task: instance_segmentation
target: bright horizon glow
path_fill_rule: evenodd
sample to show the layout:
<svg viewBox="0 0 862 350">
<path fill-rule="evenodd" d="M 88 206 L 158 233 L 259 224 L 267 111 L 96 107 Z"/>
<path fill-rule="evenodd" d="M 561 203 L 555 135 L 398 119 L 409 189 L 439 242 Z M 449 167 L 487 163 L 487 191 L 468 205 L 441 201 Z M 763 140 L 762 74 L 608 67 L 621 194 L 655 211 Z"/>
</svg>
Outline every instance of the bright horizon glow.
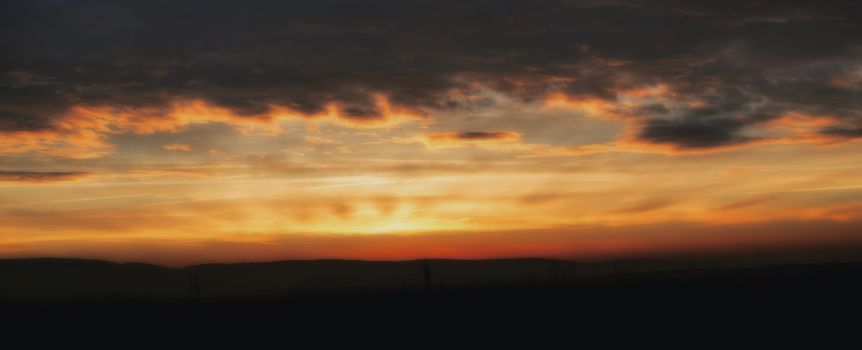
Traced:
<svg viewBox="0 0 862 350">
<path fill-rule="evenodd" d="M 118 153 L 88 161 L 55 159 L 60 164 L 81 164 L 69 178 L 0 181 L 0 228 L 9 233 L 0 238 L 0 254 L 7 256 L 112 256 L 114 246 L 157 242 L 156 247 L 192 251 L 211 244 L 243 247 L 249 244 L 271 246 L 263 256 L 277 258 L 351 257 L 368 258 L 468 257 L 648 254 L 655 251 L 695 249 L 703 241 L 716 241 L 731 245 L 752 240 L 729 232 L 659 249 L 648 242 L 680 235 L 680 231 L 654 232 L 644 237 L 627 237 L 628 243 L 578 244 L 594 238 L 582 237 L 579 227 L 609 231 L 677 222 L 704 231 L 737 225 L 811 221 L 857 222 L 862 211 L 862 202 L 853 194 L 862 191 L 861 167 L 846 162 L 860 152 L 859 143 L 825 146 L 807 144 L 769 145 L 702 155 L 671 155 L 648 152 L 614 152 L 583 155 L 543 155 L 551 147 L 520 140 L 512 144 L 465 144 L 461 147 L 429 148 L 400 135 L 432 127 L 451 128 L 442 117 L 436 125 L 406 123 L 396 128 L 369 129 L 310 121 L 282 121 L 275 124 L 282 133 L 262 134 L 226 130 L 213 142 L 229 149 L 188 145 L 178 152 L 160 146 L 168 140 L 151 140 L 165 136 L 172 140 L 197 139 L 225 125 L 222 121 L 165 133 L 119 134 L 109 139 L 120 147 Z M 464 242 L 485 242 L 476 253 L 465 255 L 458 240 L 412 252 L 352 254 L 347 246 L 329 252 L 314 237 L 326 237 L 329 245 L 367 235 L 404 241 L 446 236 L 455 232 Z M 490 243 L 497 232 L 560 231 L 554 239 L 535 246 L 521 242 L 529 237 L 515 237 L 508 247 Z M 141 138 L 144 153 L 123 154 L 125 138 Z M 142 259 L 159 262 L 159 248 L 141 249 Z M 557 113 L 560 107 L 526 107 L 532 113 Z M 761 244 L 781 246 L 788 243 L 778 235 Z M 219 260 L 218 255 L 206 254 L 197 260 Z M 295 147 L 279 148 L 287 140 L 297 140 Z M 242 259 L 259 260 L 252 251 Z M 286 248 L 294 243 L 304 248 L 300 251 Z M 849 238 L 823 237 L 824 242 Z M 594 117 L 583 114 L 585 123 Z M 397 145 L 399 154 L 389 152 Z"/>
<path fill-rule="evenodd" d="M 375 259 L 533 257 L 608 258 L 738 251 L 862 247 L 862 35 L 855 5 L 843 2 L 729 4 L 706 2 L 577 1 L 433 2 L 280 1 L 210 2 L 187 0 L 180 4 L 155 2 L 27 1 L 4 4 L 0 45 L 0 257 L 86 257 L 171 264 L 325 258 Z"/>
</svg>

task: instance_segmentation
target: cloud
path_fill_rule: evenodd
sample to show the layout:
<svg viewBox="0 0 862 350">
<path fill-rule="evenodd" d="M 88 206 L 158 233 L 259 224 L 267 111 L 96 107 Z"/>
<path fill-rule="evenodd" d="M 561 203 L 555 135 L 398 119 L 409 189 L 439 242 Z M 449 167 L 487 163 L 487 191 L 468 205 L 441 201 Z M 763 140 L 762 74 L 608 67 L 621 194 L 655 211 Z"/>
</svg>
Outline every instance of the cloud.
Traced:
<svg viewBox="0 0 862 350">
<path fill-rule="evenodd" d="M 660 210 L 676 204 L 668 201 L 651 201 L 649 202 L 641 203 L 636 205 L 615 211 L 615 213 L 626 214 L 634 214 L 650 212 Z"/>
<path fill-rule="evenodd" d="M 28 171 L 4 171 L 0 170 L 0 182 L 10 182 L 39 183 L 52 182 L 69 181 L 74 180 L 91 175 L 91 173 L 83 172 L 50 172 Z"/>
<path fill-rule="evenodd" d="M 322 136 L 307 135 L 303 139 L 306 143 L 320 145 L 338 145 L 342 144 L 342 142 L 328 137 Z"/>
<path fill-rule="evenodd" d="M 518 230 L 503 230 L 488 240 L 488 232 L 443 231 L 420 235 L 387 234 L 369 235 L 249 234 L 224 235 L 208 238 L 150 237 L 122 239 L 105 239 L 98 237 L 55 237 L 8 242 L 0 241 L 0 254 L 6 257 L 57 256 L 98 258 L 119 261 L 140 261 L 178 266 L 193 264 L 230 261 L 239 262 L 333 258 L 339 259 L 406 260 L 431 257 L 436 258 L 476 259 L 528 256 L 566 257 L 575 259 L 602 260 L 650 256 L 678 257 L 701 254 L 720 255 L 747 255 L 766 246 L 769 252 L 796 251 L 816 254 L 817 261 L 822 260 L 822 251 L 841 246 L 855 253 L 862 243 L 858 234 L 862 224 L 859 220 L 847 221 L 819 220 L 815 221 L 775 220 L 766 222 L 716 225 L 701 225 L 679 222 L 615 226 L 588 225 L 550 229 Z M 812 231 L 820 233 L 814 237 Z"/>
<path fill-rule="evenodd" d="M 39 153 L 60 157 L 80 159 L 102 157 L 114 153 L 114 145 L 109 140 L 110 136 L 127 133 L 143 134 L 183 132 L 191 126 L 215 123 L 229 125 L 237 132 L 244 134 L 255 134 L 276 135 L 282 132 L 280 122 L 286 120 L 299 120 L 328 122 L 354 128 L 365 128 L 388 127 L 407 120 L 417 120 L 426 118 L 416 112 L 390 105 L 386 96 L 375 95 L 375 106 L 381 113 L 375 118 L 358 118 L 346 115 L 343 107 L 335 103 L 326 106 L 325 111 L 317 114 L 304 114 L 281 107 L 276 107 L 262 115 L 238 115 L 233 110 L 208 103 L 202 100 L 184 101 L 174 100 L 170 105 L 156 108 L 145 107 L 133 108 L 118 106 L 71 107 L 63 116 L 52 121 L 49 128 L 38 130 L 24 130 L 0 131 L 0 155 Z"/>
<path fill-rule="evenodd" d="M 429 134 L 425 136 L 430 139 L 439 140 L 448 140 L 466 142 L 477 142 L 497 140 L 517 140 L 521 138 L 519 133 L 508 131 L 467 131 L 463 132 L 450 132 Z"/>
<path fill-rule="evenodd" d="M 637 138 L 653 143 L 674 145 L 680 148 L 709 148 L 746 142 L 750 140 L 743 136 L 739 135 L 739 131 L 746 125 L 744 121 L 733 118 L 685 118 L 670 120 L 650 120 L 640 132 Z"/>
<path fill-rule="evenodd" d="M 559 95 L 601 106 L 622 107 L 640 122 L 639 141 L 682 148 L 720 148 L 747 142 L 746 130 L 790 112 L 831 115 L 842 122 L 842 129 L 823 129 L 822 136 L 845 136 L 862 127 L 862 74 L 862 26 L 858 8 L 851 2 L 730 1 L 718 4 L 669 1 L 656 3 L 636 0 L 572 2 L 557 0 L 492 3 L 481 1 L 379 1 L 371 5 L 342 0 L 289 1 L 254 0 L 246 2 L 188 0 L 179 2 L 160 0 L 119 4 L 111 1 L 3 3 L 0 23 L 0 133 L 8 139 L 0 153 L 42 152 L 59 156 L 70 155 L 58 149 L 73 143 L 89 142 L 94 157 L 112 152 L 103 139 L 109 132 L 165 132 L 187 124 L 175 114 L 176 104 L 198 103 L 225 113 L 215 122 L 244 123 L 280 115 L 327 116 L 356 126 L 385 122 L 392 114 L 422 116 L 441 110 L 457 110 L 481 101 L 478 91 L 488 88 L 525 103 Z M 65 124 L 80 108 L 111 110 L 103 115 L 111 130 L 76 129 Z M 658 85 L 667 86 L 666 96 L 629 101 L 626 92 Z M 136 118 L 125 118 L 115 111 L 131 112 Z"/>
<path fill-rule="evenodd" d="M 187 144 L 165 144 L 167 145 L 163 145 L 163 149 L 167 151 L 192 152 L 192 146 Z"/>
<path fill-rule="evenodd" d="M 430 148 L 436 148 L 455 147 L 473 144 L 480 144 L 484 145 L 505 143 L 510 142 L 517 142 L 521 140 L 521 133 L 510 131 L 465 131 L 463 132 L 449 132 L 433 133 L 420 136 L 420 141 L 424 143 Z"/>
<path fill-rule="evenodd" d="M 840 138 L 845 138 L 849 139 L 862 138 L 862 126 L 858 127 L 851 127 L 833 126 L 822 129 L 822 134 L 833 136 Z"/>
</svg>

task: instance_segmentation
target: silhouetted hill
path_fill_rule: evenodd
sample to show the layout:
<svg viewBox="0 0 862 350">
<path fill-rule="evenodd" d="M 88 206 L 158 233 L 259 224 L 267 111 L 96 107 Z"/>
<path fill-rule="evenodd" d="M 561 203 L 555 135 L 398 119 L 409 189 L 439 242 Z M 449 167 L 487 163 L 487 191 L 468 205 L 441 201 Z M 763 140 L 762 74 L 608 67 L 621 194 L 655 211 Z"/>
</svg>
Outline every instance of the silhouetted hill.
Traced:
<svg viewBox="0 0 862 350">
<path fill-rule="evenodd" d="M 197 273 L 203 296 L 277 295 L 294 292 L 366 290 L 405 289 L 419 289 L 425 287 L 424 267 L 428 265 L 430 272 L 430 285 L 435 286 L 458 286 L 545 280 L 553 278 L 555 263 L 559 271 L 581 265 L 568 261 L 557 262 L 545 259 L 455 260 L 433 259 L 423 260 L 387 262 L 373 261 L 322 260 L 302 261 L 285 261 L 268 263 L 212 264 L 187 267 L 184 271 Z"/>
<path fill-rule="evenodd" d="M 788 345 L 821 348 L 855 339 L 862 289 L 862 263 L 834 263 L 708 268 L 673 261 L 638 260 L 586 263 L 540 259 L 478 260 L 426 260 L 390 262 L 327 260 L 231 264 L 208 264 L 176 269 L 143 264 L 125 264 L 86 260 L 52 259 L 0 260 L 0 324 L 5 342 L 20 336 L 30 347 L 54 343 L 109 346 L 128 345 L 241 346 L 300 345 L 352 347 L 396 345 L 400 347 L 439 348 L 456 346 L 597 347 L 723 348 Z M 24 336 L 34 330 L 38 336 Z"/>
<path fill-rule="evenodd" d="M 116 263 L 92 260 L 43 258 L 41 259 L 28 259 L 0 260 L 0 297 L 19 299 L 33 299 L 84 296 L 130 296 L 153 297 L 178 297 L 187 293 L 186 280 L 185 275 L 179 270 L 141 263 Z"/>
<path fill-rule="evenodd" d="M 45 258 L 33 259 L 0 260 L 0 296 L 15 299 L 31 299 L 91 296 L 163 297 L 186 297 L 194 293 L 207 297 L 274 296 L 296 293 L 360 290 L 415 289 L 425 288 L 424 266 L 429 266 L 431 286 L 456 286 L 507 283 L 547 280 L 557 277 L 565 271 L 574 271 L 583 264 L 567 261 L 556 261 L 543 259 L 459 260 L 442 259 L 386 262 L 376 261 L 321 260 L 267 262 L 263 263 L 207 264 L 177 269 L 137 263 L 118 263 L 90 260 Z"/>
<path fill-rule="evenodd" d="M 779 271 L 783 274 L 818 274 L 837 265 L 831 264 L 787 265 L 735 268 L 703 268 L 664 260 L 642 259 L 589 263 L 535 258 L 480 260 L 453 260 L 443 259 L 394 261 L 309 260 L 227 264 L 207 264 L 175 269 L 139 263 L 119 263 L 91 260 L 45 258 L 0 260 L 0 297 L 15 300 L 78 297 L 124 297 L 169 298 L 202 297 L 206 298 L 276 296 L 322 293 L 375 292 L 390 290 L 417 290 L 507 285 L 576 284 L 584 285 L 594 280 L 639 281 L 691 280 L 703 275 L 730 280 L 748 278 L 752 276 L 771 276 L 772 271 Z M 856 264 L 840 264 L 846 269 L 856 269 Z"/>
</svg>

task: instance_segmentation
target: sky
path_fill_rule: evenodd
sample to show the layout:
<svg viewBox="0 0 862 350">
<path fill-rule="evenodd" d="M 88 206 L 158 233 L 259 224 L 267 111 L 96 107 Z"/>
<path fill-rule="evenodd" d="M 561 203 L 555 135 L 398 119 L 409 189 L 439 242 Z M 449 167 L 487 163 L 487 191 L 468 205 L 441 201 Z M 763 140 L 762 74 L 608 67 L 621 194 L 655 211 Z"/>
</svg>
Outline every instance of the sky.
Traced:
<svg viewBox="0 0 862 350">
<path fill-rule="evenodd" d="M 662 254 L 784 248 L 832 249 L 862 244 L 862 5 L 855 1 L 537 1 L 157 0 L 134 2 L 69 0 L 1 1 L 0 6 L 0 258 L 48 256 L 96 258 L 169 264 L 330 258 L 371 259 L 542 257 L 597 259 Z"/>
</svg>

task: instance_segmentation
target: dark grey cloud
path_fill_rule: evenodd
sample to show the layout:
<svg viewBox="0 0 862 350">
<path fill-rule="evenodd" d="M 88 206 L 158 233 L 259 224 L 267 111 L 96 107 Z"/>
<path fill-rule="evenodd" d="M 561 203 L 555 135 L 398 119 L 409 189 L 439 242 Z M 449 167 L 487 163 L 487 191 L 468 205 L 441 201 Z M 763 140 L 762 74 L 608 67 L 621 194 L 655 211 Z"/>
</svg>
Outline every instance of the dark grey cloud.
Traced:
<svg viewBox="0 0 862 350">
<path fill-rule="evenodd" d="M 7 182 L 44 182 L 67 181 L 90 175 L 90 173 L 82 172 L 51 172 L 29 171 L 4 171 L 0 170 L 0 182 L 6 181 Z"/>
<path fill-rule="evenodd" d="M 455 138 L 463 140 L 490 140 L 495 139 L 508 138 L 513 136 L 513 132 L 501 131 L 467 131 L 454 134 Z"/>
<path fill-rule="evenodd" d="M 738 135 L 746 124 L 739 119 L 718 117 L 719 118 L 684 118 L 669 120 L 658 119 L 650 120 L 640 132 L 639 138 L 656 143 L 671 144 L 690 149 L 715 147 L 725 145 L 743 143 L 750 139 Z"/>
<path fill-rule="evenodd" d="M 638 135 L 640 139 L 654 143 L 674 145 L 683 149 L 696 149 L 711 148 L 748 142 L 754 139 L 741 134 L 747 126 L 772 119 L 779 114 L 764 98 L 754 98 L 743 90 L 732 88 L 725 88 L 720 91 L 700 96 L 707 105 L 696 107 L 685 107 L 673 112 L 662 105 L 649 105 L 640 109 L 653 117 L 646 120 Z M 771 107 L 759 107 L 765 104 Z"/>
<path fill-rule="evenodd" d="M 509 141 L 520 140 L 521 136 L 519 133 L 510 131 L 464 131 L 460 132 L 445 132 L 426 134 L 425 139 L 432 143 L 442 142 L 443 143 L 465 143 L 491 141 Z"/>
<path fill-rule="evenodd" d="M 645 126 L 639 135 L 647 141 L 687 147 L 711 147 L 747 141 L 741 134 L 745 128 L 790 111 L 831 114 L 848 122 L 847 130 L 860 129 L 860 85 L 835 84 L 836 79 L 854 75 L 862 58 L 862 5 L 856 1 L 574 1 L 552 0 L 522 1 L 402 1 L 297 0 L 293 1 L 159 0 L 128 2 L 99 0 L 1 1 L 0 9 L 0 131 L 42 130 L 74 104 L 160 108 L 174 98 L 200 98 L 246 116 L 266 112 L 270 105 L 283 105 L 308 113 L 319 112 L 329 101 L 344 104 L 347 117 L 366 120 L 380 117 L 372 93 L 385 93 L 398 106 L 420 109 L 460 108 L 447 92 L 458 88 L 468 93 L 476 81 L 528 102 L 554 92 L 616 99 L 618 90 L 661 83 L 670 84 L 679 95 L 709 102 L 696 108 L 653 105 L 641 108 Z"/>
<path fill-rule="evenodd" d="M 822 130 L 822 133 L 829 135 L 847 138 L 862 138 L 862 127 L 830 127 Z"/>
</svg>

